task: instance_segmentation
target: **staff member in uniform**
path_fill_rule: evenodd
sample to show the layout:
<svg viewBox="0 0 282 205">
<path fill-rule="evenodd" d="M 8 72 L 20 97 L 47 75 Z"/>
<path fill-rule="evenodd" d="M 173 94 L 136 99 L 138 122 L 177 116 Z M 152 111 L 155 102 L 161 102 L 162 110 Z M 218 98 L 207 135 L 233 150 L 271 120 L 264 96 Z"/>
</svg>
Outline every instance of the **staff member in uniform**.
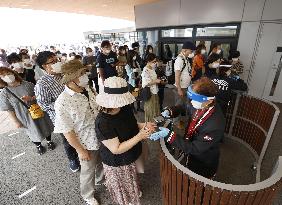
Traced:
<svg viewBox="0 0 282 205">
<path fill-rule="evenodd" d="M 219 146 L 224 135 L 225 121 L 223 114 L 220 108 L 216 103 L 215 97 L 218 91 L 217 87 L 210 79 L 203 77 L 190 86 L 187 93 L 192 105 L 188 107 L 189 118 L 190 118 L 184 137 L 178 137 L 172 130 L 166 139 L 167 142 L 173 146 L 178 148 L 188 155 L 188 160 L 187 167 L 192 171 L 207 178 L 212 178 L 216 174 L 219 162 L 220 153 Z M 167 109 L 161 114 L 165 117 L 176 117 L 186 108 L 182 106 L 176 106 Z M 154 138 L 155 141 L 158 138 Z"/>
<path fill-rule="evenodd" d="M 187 89 L 190 84 L 191 80 L 191 73 L 192 71 L 191 66 L 187 58 L 191 53 L 192 55 L 192 51 L 196 49 L 195 45 L 191 42 L 188 41 L 183 44 L 182 49 L 180 53 L 177 57 L 174 64 L 175 78 L 175 87 L 176 85 L 175 94 L 175 104 L 178 105 L 183 105 L 187 102 L 185 97 Z M 175 122 L 179 122 L 178 128 L 184 129 L 183 121 L 180 119 L 175 119 Z"/>
</svg>

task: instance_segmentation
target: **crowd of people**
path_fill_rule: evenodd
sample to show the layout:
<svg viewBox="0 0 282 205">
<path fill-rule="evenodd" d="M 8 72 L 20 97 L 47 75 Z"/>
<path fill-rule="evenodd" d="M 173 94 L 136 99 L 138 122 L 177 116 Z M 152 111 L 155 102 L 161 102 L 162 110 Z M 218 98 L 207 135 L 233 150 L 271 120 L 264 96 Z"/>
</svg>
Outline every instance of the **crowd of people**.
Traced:
<svg viewBox="0 0 282 205">
<path fill-rule="evenodd" d="M 144 173 L 145 152 L 146 140 L 156 140 L 163 138 L 173 147 L 180 148 L 187 159 L 184 165 L 196 173 L 208 178 L 213 178 L 217 170 L 219 158 L 219 148 L 224 135 L 225 119 L 232 90 L 247 91 L 247 85 L 239 78 L 243 71 L 243 66 L 239 59 L 240 51 L 230 51 L 230 59 L 223 59 L 221 45 L 217 44 L 212 45 L 208 55 L 206 46 L 202 43 L 197 46 L 192 42 L 184 42 L 182 49 L 176 59 L 172 59 L 171 51 L 167 47 L 164 59 L 157 57 L 152 46 L 148 45 L 144 54 L 140 55 L 138 42 L 133 43 L 130 50 L 126 45 L 113 49 L 112 43 L 104 39 L 99 50 L 87 46 L 84 56 L 73 52 L 68 55 L 59 51 L 53 46 L 30 57 L 28 49 L 23 49 L 18 53 L 11 53 L 7 55 L 4 49 L 0 49 L 0 111 L 7 111 L 17 128 L 21 128 L 36 147 L 36 151 L 40 155 L 45 154 L 46 150 L 42 143 L 46 138 L 48 150 L 54 150 L 56 146 L 51 137 L 52 132 L 59 133 L 63 141 L 65 152 L 72 172 L 80 172 L 80 183 L 81 195 L 87 204 L 96 205 L 100 203 L 94 198 L 95 186 L 104 183 L 114 202 L 120 205 L 139 205 L 142 194 L 138 182 L 138 173 Z M 173 118 L 177 128 L 182 129 L 186 127 L 184 137 L 180 137 L 176 131 L 163 127 L 157 127 L 153 119 L 161 115 L 165 118 Z M 164 107 L 165 90 L 170 79 L 173 78 L 175 101 L 172 107 Z M 135 115 L 139 112 L 144 112 L 146 122 L 137 122 Z M 166 75 L 171 64 L 173 71 L 170 77 Z"/>
</svg>

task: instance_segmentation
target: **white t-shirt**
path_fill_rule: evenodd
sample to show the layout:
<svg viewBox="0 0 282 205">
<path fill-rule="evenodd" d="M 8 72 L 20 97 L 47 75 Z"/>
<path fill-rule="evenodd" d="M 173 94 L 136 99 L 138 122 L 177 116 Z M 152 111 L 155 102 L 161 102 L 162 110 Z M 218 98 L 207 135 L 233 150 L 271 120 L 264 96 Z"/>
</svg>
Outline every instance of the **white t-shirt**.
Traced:
<svg viewBox="0 0 282 205">
<path fill-rule="evenodd" d="M 144 67 L 143 71 L 141 77 L 142 75 L 142 86 L 143 88 L 147 86 L 147 85 L 153 81 L 155 81 L 157 79 L 157 75 L 155 71 L 155 70 L 145 67 Z M 154 94 L 158 94 L 158 88 L 157 84 L 155 84 L 150 86 L 149 85 L 151 93 Z"/>
<path fill-rule="evenodd" d="M 185 61 L 186 66 L 185 67 L 181 73 L 180 80 L 180 84 L 181 88 L 188 88 L 190 84 L 191 80 L 191 66 L 188 60 L 184 55 L 180 54 L 179 54 L 176 59 L 174 65 L 174 71 L 181 71 L 184 65 L 183 65 Z M 184 62 L 183 60 L 184 58 Z M 176 87 L 176 84 L 175 85 Z"/>
</svg>

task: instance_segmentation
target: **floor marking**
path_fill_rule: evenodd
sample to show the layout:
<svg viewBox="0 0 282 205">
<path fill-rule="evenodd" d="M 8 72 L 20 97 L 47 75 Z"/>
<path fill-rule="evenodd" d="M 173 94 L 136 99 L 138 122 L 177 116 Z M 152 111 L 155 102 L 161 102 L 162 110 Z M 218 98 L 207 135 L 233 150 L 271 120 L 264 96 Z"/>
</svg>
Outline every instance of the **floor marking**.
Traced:
<svg viewBox="0 0 282 205">
<path fill-rule="evenodd" d="M 14 159 L 15 159 L 25 154 L 25 152 L 21 153 L 11 158 Z"/>
<path fill-rule="evenodd" d="M 17 197 L 21 198 L 28 194 L 37 188 L 36 187 L 35 185 L 34 187 L 33 187 L 22 194 Z"/>
<path fill-rule="evenodd" d="M 12 136 L 18 134 L 20 132 L 14 132 L 16 133 L 12 133 L 7 136 Z"/>
</svg>

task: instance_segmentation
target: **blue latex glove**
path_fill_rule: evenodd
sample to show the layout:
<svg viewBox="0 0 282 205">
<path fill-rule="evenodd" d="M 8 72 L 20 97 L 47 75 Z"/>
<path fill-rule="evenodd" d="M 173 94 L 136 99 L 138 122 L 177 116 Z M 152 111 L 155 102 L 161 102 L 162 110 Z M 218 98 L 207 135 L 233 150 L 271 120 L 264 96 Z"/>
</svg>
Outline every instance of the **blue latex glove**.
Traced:
<svg viewBox="0 0 282 205">
<path fill-rule="evenodd" d="M 167 137 L 170 131 L 168 128 L 163 127 L 159 127 L 160 131 L 154 133 L 150 135 L 149 139 L 150 137 L 150 139 L 155 141 L 161 139 L 159 138 L 163 138 Z"/>
<path fill-rule="evenodd" d="M 164 118 L 170 118 L 170 112 L 168 110 L 164 110 L 161 114 Z"/>
</svg>

